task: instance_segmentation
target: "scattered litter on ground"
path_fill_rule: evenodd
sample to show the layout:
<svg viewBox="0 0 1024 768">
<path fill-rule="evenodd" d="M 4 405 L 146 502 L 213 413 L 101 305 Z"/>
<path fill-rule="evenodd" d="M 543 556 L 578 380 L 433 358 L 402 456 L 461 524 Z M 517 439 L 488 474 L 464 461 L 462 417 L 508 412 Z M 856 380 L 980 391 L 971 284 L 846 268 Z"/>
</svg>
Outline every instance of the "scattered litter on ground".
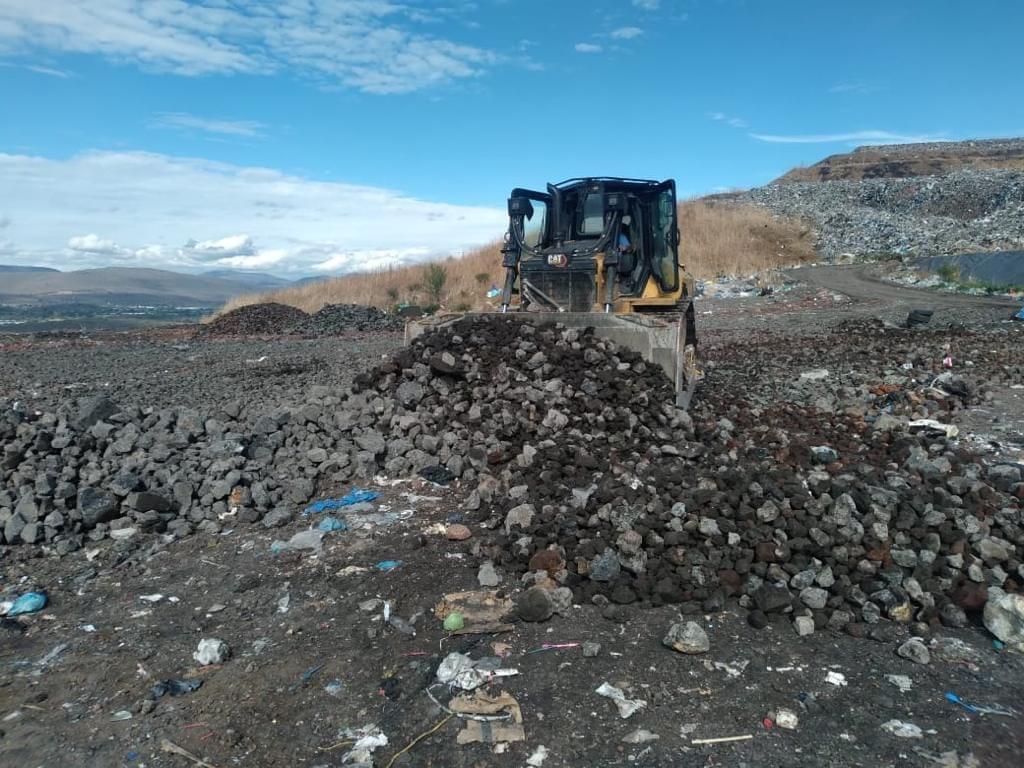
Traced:
<svg viewBox="0 0 1024 768">
<path fill-rule="evenodd" d="M 341 680 L 335 679 L 324 685 L 324 691 L 329 695 L 336 698 L 341 697 L 344 692 L 344 685 Z"/>
<path fill-rule="evenodd" d="M 946 700 L 959 706 L 972 714 L 1002 716 L 1011 717 L 1015 716 L 1015 712 L 1007 708 L 1000 706 L 993 707 L 970 704 L 964 701 L 956 694 L 948 691 L 945 695 Z"/>
<path fill-rule="evenodd" d="M 517 700 L 506 691 L 502 691 L 495 697 L 477 689 L 472 695 L 461 694 L 453 698 L 448 707 L 449 711 L 457 715 L 498 716 L 488 720 L 475 719 L 466 719 L 464 727 L 457 736 L 457 743 L 461 745 L 474 742 L 495 743 L 524 741 L 526 737 L 522 724 L 522 714 Z"/>
<path fill-rule="evenodd" d="M 378 571 L 387 572 L 397 569 L 404 563 L 400 560 L 381 560 L 374 566 Z"/>
<path fill-rule="evenodd" d="M 532 768 L 540 768 L 543 764 L 549 754 L 549 750 L 543 745 L 539 745 L 527 759 L 526 764 Z"/>
<path fill-rule="evenodd" d="M 11 606 L 6 612 L 6 616 L 11 617 L 29 614 L 37 612 L 45 608 L 48 603 L 48 596 L 46 592 L 42 591 L 35 591 L 23 594 L 14 600 Z"/>
<path fill-rule="evenodd" d="M 443 628 L 449 632 L 454 632 L 463 629 L 465 625 L 464 617 L 458 612 L 452 612 L 447 615 L 443 622 Z"/>
<path fill-rule="evenodd" d="M 848 683 L 844 674 L 839 672 L 832 671 L 828 671 L 826 675 L 826 682 L 832 685 L 840 687 L 847 686 Z"/>
<path fill-rule="evenodd" d="M 798 727 L 799 719 L 797 715 L 793 710 L 781 708 L 776 711 L 774 721 L 781 728 L 790 730 L 794 730 Z"/>
<path fill-rule="evenodd" d="M 347 530 L 348 526 L 345 522 L 331 516 L 323 518 L 318 524 L 317 527 L 318 530 L 326 533 L 330 532 L 343 531 Z"/>
<path fill-rule="evenodd" d="M 753 739 L 753 734 L 747 734 L 735 736 L 710 738 L 702 739 L 695 739 L 691 740 L 691 745 L 706 745 L 722 743 L 728 743 L 748 740 Z"/>
<path fill-rule="evenodd" d="M 461 614 L 463 626 L 456 630 L 449 630 L 459 634 L 477 634 L 509 631 L 513 628 L 511 624 L 504 623 L 500 620 L 513 610 L 513 601 L 509 598 L 499 597 L 497 591 L 483 590 L 474 590 L 447 594 L 434 608 L 435 617 L 444 621 L 453 613 Z"/>
<path fill-rule="evenodd" d="M 221 664 L 230 657 L 230 649 L 226 642 L 220 639 L 214 638 L 203 638 L 198 644 L 197 650 L 193 654 L 193 658 L 202 666 L 207 666 L 213 664 Z"/>
<path fill-rule="evenodd" d="M 198 757 L 192 753 L 163 737 L 160 744 L 161 751 L 166 753 L 175 754 L 184 757 L 202 768 L 215 768 L 215 766 Z"/>
<path fill-rule="evenodd" d="M 130 720 L 134 717 L 131 712 L 127 710 L 119 710 L 112 713 L 110 719 L 112 721 L 125 721 Z"/>
<path fill-rule="evenodd" d="M 303 515 L 309 515 L 331 510 L 339 509 L 357 504 L 369 502 L 376 500 L 380 495 L 378 492 L 353 488 L 350 492 L 339 498 L 329 498 L 314 502 L 306 507 L 303 511 Z"/>
<path fill-rule="evenodd" d="M 921 728 L 915 724 L 897 719 L 892 719 L 882 724 L 882 729 L 900 738 L 911 738 L 915 739 L 923 737 L 923 732 Z"/>
<path fill-rule="evenodd" d="M 270 547 L 271 552 L 276 555 L 284 552 L 295 551 L 299 552 L 308 550 L 316 554 L 321 554 L 323 545 L 324 531 L 316 529 L 307 529 L 294 534 L 287 542 L 279 540 L 273 541 Z"/>
<path fill-rule="evenodd" d="M 660 739 L 659 735 L 646 729 L 638 728 L 622 738 L 623 743 L 632 744 L 641 744 L 651 742 Z"/>
<path fill-rule="evenodd" d="M 886 679 L 893 685 L 897 687 L 900 691 L 905 693 L 911 690 L 912 686 L 911 678 L 905 675 L 893 674 L 887 674 Z"/>
<path fill-rule="evenodd" d="M 647 706 L 647 701 L 639 699 L 631 699 L 627 698 L 622 690 L 604 681 L 596 690 L 599 695 L 611 699 L 615 704 L 618 710 L 619 716 L 623 719 L 627 719 L 637 712 L 638 710 Z"/>
<path fill-rule="evenodd" d="M 342 756 L 342 764 L 353 764 L 357 766 L 373 766 L 373 752 L 379 748 L 388 745 L 389 741 L 387 737 L 376 724 L 371 724 L 359 729 L 343 729 L 338 735 L 339 739 L 354 742 L 352 748 Z"/>
</svg>

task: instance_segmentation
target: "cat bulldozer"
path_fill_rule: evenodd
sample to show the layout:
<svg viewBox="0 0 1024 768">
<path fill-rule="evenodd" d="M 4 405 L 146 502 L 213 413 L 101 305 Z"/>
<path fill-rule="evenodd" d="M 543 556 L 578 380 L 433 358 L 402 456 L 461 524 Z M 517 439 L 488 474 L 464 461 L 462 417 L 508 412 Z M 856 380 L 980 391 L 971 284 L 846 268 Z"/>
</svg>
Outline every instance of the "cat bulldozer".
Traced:
<svg viewBox="0 0 1024 768">
<path fill-rule="evenodd" d="M 548 186 L 544 192 L 516 188 L 508 199 L 509 226 L 502 251 L 505 280 L 500 296 L 500 313 L 514 313 L 528 321 L 554 320 L 568 327 L 593 328 L 596 334 L 639 352 L 649 362 L 660 365 L 676 386 L 676 406 L 687 407 L 701 374 L 697 364 L 692 282 L 680 264 L 675 182 L 601 177 L 573 179 Z M 454 322 L 465 314 L 445 314 L 409 323 L 405 332 L 407 342 L 429 329 Z"/>
</svg>

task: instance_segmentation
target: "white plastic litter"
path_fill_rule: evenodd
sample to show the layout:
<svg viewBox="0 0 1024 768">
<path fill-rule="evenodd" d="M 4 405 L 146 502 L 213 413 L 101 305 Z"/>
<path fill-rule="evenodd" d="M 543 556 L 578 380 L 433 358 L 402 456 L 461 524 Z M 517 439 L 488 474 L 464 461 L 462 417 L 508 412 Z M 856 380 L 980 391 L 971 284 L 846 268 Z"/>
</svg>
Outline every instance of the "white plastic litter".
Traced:
<svg viewBox="0 0 1024 768">
<path fill-rule="evenodd" d="M 527 760 L 526 764 L 532 768 L 538 768 L 543 765 L 549 753 L 548 749 L 544 746 L 540 744 Z"/>
<path fill-rule="evenodd" d="M 223 663 L 230 655 L 230 650 L 226 642 L 220 639 L 214 638 L 205 638 L 199 641 L 197 649 L 193 654 L 193 658 L 201 665 L 204 666 Z"/>
<path fill-rule="evenodd" d="M 595 691 L 599 695 L 611 699 L 615 704 L 622 719 L 627 719 L 638 711 L 638 710 L 647 706 L 647 701 L 636 699 L 628 699 L 622 690 L 605 682 Z"/>
<path fill-rule="evenodd" d="M 919 726 L 909 722 L 894 719 L 888 721 L 882 725 L 882 729 L 900 738 L 914 738 L 912 739 L 922 738 L 923 732 Z"/>
<path fill-rule="evenodd" d="M 833 685 L 842 687 L 849 685 L 844 674 L 839 672 L 829 671 L 826 676 L 826 682 Z"/>
</svg>

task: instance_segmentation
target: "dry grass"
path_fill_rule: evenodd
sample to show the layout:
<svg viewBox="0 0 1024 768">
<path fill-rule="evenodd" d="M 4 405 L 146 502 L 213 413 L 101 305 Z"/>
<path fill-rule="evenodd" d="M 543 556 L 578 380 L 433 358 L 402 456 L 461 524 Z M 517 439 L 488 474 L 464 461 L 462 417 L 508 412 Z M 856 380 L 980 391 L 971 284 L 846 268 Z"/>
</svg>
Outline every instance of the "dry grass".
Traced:
<svg viewBox="0 0 1024 768">
<path fill-rule="evenodd" d="M 758 207 L 692 200 L 680 204 L 681 257 L 689 272 L 700 279 L 722 275 L 747 275 L 815 259 L 810 231 L 798 222 L 778 220 Z M 424 288 L 425 265 L 414 265 L 336 278 L 268 293 L 244 295 L 230 300 L 220 312 L 250 304 L 273 301 L 295 306 L 307 312 L 314 312 L 328 303 L 349 303 L 388 307 L 400 303 L 427 304 L 430 300 Z M 502 287 L 503 279 L 499 241 L 458 257 L 439 262 L 448 272 L 441 304 L 446 308 L 459 311 L 494 306 L 495 302 L 486 299 L 485 293 L 492 284 Z"/>
</svg>

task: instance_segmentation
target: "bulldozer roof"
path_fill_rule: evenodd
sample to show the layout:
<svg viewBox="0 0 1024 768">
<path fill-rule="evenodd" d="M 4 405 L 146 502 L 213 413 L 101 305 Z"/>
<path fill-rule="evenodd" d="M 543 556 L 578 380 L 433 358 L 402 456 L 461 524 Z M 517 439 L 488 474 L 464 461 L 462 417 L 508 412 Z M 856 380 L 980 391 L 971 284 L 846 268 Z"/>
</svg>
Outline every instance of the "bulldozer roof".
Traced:
<svg viewBox="0 0 1024 768">
<path fill-rule="evenodd" d="M 580 177 L 566 180 L 552 185 L 557 188 L 573 187 L 596 182 L 606 184 L 610 183 L 617 184 L 639 186 L 656 186 L 664 183 L 655 180 L 637 179 L 614 177 Z"/>
</svg>

